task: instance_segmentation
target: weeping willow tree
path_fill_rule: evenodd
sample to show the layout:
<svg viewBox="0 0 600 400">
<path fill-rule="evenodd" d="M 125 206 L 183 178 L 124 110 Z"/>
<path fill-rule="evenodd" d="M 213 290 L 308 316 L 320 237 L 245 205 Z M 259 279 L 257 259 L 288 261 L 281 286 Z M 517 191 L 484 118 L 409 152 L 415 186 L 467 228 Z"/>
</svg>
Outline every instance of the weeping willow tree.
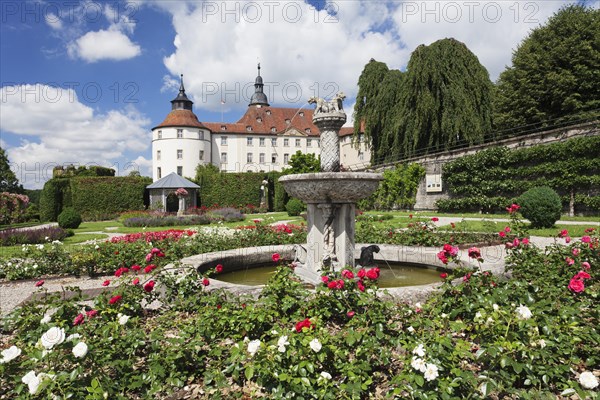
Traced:
<svg viewBox="0 0 600 400">
<path fill-rule="evenodd" d="M 479 62 L 476 56 L 462 43 L 453 39 L 442 39 L 427 46 L 421 45 L 412 54 L 405 73 L 389 69 L 381 79 L 382 67 L 373 68 L 368 63 L 359 80 L 359 92 L 361 108 L 356 108 L 354 133 L 358 133 L 363 121 L 365 137 L 371 145 L 373 165 L 414 156 L 482 142 L 485 134 L 491 130 L 492 120 L 491 94 L 493 86 L 487 71 Z"/>
</svg>

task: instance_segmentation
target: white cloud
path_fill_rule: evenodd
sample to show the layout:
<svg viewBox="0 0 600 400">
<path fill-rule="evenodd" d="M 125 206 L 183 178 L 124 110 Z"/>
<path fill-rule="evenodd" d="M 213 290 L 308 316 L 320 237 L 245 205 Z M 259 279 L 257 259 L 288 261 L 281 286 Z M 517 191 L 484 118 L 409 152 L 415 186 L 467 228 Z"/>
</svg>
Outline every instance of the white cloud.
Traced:
<svg viewBox="0 0 600 400">
<path fill-rule="evenodd" d="M 406 51 L 390 32 L 376 32 L 371 29 L 385 23 L 391 14 L 386 5 L 378 2 L 349 1 L 332 3 L 337 7 L 337 18 L 331 16 L 325 11 L 318 11 L 302 2 L 211 2 L 178 4 L 169 8 L 177 34 L 174 40 L 176 51 L 164 59 L 165 65 L 174 76 L 184 73 L 186 87 L 199 108 L 219 110 L 221 97 L 229 104 L 238 104 L 239 109 L 244 108 L 252 93 L 257 61 L 261 62 L 263 76 L 270 103 L 301 106 L 311 96 L 332 97 L 337 90 L 342 90 L 351 98 L 355 96 L 357 79 L 366 63 L 373 57 L 396 67 L 406 56 Z"/>
<path fill-rule="evenodd" d="M 150 121 L 133 108 L 128 108 L 122 111 L 113 110 L 100 114 L 78 101 L 77 94 L 71 89 L 58 88 L 37 84 L 36 85 L 6 86 L 1 88 L 2 110 L 0 121 L 0 130 L 23 136 L 19 145 L 7 149 L 10 160 L 19 166 L 18 179 L 27 187 L 41 187 L 45 181 L 51 177 L 52 167 L 68 163 L 79 165 L 101 165 L 111 167 L 117 162 L 121 164 L 115 167 L 122 172 L 127 169 L 128 163 L 123 163 L 130 153 L 138 154 L 148 148 L 150 143 L 149 130 Z M 145 165 L 141 156 L 132 162 Z"/>
<path fill-rule="evenodd" d="M 60 30 L 64 27 L 62 21 L 59 16 L 58 16 L 53 13 L 47 13 L 44 17 L 46 22 L 52 29 L 56 30 Z"/>
<path fill-rule="evenodd" d="M 91 63 L 103 60 L 124 60 L 136 57 L 141 53 L 141 47 L 133 42 L 123 33 L 117 30 L 112 29 L 89 32 L 68 45 L 68 53 L 73 58 L 78 57 L 86 61 Z"/>
</svg>

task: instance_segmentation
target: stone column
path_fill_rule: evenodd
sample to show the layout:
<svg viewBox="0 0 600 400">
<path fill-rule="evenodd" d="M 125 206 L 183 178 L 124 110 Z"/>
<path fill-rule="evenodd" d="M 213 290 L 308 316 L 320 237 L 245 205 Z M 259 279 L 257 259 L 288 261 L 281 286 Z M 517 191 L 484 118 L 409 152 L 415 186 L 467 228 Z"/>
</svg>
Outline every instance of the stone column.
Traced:
<svg viewBox="0 0 600 400">
<path fill-rule="evenodd" d="M 321 169 L 322 172 L 340 172 L 340 157 L 339 138 L 338 133 L 340 129 L 346 121 L 346 114 L 337 112 L 335 113 L 322 114 L 313 117 L 313 123 L 320 129 Z"/>
</svg>

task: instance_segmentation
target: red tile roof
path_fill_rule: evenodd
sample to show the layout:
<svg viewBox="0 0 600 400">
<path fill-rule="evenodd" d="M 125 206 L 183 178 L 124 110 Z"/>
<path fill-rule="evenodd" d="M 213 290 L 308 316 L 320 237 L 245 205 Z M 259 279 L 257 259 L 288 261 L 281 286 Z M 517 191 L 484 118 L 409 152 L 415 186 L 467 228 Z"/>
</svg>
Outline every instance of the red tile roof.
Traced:
<svg viewBox="0 0 600 400">
<path fill-rule="evenodd" d="M 176 110 L 172 110 L 161 124 L 157 125 L 154 129 L 164 127 L 189 127 L 206 128 L 198 119 L 196 115 L 190 110 L 183 110 L 180 109 Z"/>
<path fill-rule="evenodd" d="M 204 125 L 213 132 L 224 132 L 245 134 L 268 135 L 277 135 L 291 128 L 294 128 L 303 133 L 309 136 L 320 136 L 319 129 L 312 122 L 313 109 L 284 108 L 268 106 L 256 107 L 258 106 L 249 106 L 246 112 L 237 123 L 229 123 L 207 122 Z M 225 129 L 221 129 L 224 125 Z"/>
</svg>

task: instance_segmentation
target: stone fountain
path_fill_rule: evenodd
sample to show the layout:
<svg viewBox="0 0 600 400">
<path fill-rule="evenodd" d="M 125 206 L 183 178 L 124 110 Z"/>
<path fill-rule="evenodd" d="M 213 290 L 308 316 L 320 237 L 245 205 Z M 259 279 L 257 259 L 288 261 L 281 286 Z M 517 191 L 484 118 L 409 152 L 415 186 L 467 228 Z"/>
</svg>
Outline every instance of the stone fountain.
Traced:
<svg viewBox="0 0 600 400">
<path fill-rule="evenodd" d="M 334 270 L 338 271 L 347 266 L 354 266 L 355 258 L 355 205 L 358 200 L 368 197 L 375 191 L 383 178 L 381 174 L 358 172 L 340 172 L 340 164 L 339 131 L 347 118 L 343 108 L 344 93 L 338 93 L 330 102 L 313 96 L 308 102 L 316 106 L 313 116 L 313 123 L 320 129 L 321 172 L 282 176 L 279 180 L 288 194 L 307 203 L 307 213 L 308 235 L 306 245 L 299 245 L 296 249 L 296 273 L 304 280 L 313 284 L 319 283 L 322 272 Z"/>
</svg>

